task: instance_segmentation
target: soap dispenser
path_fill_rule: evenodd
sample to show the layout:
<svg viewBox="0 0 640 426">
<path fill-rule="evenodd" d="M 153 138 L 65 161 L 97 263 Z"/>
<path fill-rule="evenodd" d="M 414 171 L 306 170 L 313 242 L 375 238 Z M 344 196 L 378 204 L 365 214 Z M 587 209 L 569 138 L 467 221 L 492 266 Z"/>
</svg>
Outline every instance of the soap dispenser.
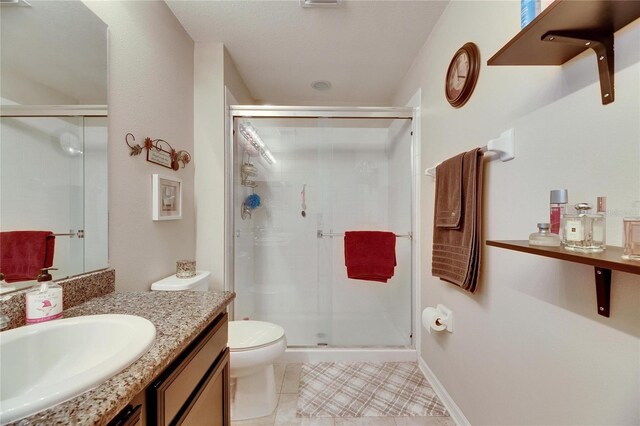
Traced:
<svg viewBox="0 0 640 426">
<path fill-rule="evenodd" d="M 57 319 L 62 317 L 63 298 L 62 293 L 62 287 L 52 281 L 52 277 L 48 270 L 57 270 L 57 268 L 43 268 L 37 278 L 40 287 L 26 294 L 26 324 L 32 324 Z"/>
</svg>

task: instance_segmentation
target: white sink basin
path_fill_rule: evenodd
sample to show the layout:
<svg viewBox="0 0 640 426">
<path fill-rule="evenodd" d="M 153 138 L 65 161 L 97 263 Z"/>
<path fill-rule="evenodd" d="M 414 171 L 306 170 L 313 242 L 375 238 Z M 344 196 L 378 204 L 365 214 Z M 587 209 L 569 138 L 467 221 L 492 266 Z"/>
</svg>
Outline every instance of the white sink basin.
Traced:
<svg viewBox="0 0 640 426">
<path fill-rule="evenodd" d="M 4 424 L 30 415 L 72 398 L 98 385 L 121 371 L 147 352 L 154 342 L 156 333 L 155 326 L 149 321 L 136 315 L 95 315 L 64 319 L 26 326 L 0 333 L 0 423 Z"/>
</svg>

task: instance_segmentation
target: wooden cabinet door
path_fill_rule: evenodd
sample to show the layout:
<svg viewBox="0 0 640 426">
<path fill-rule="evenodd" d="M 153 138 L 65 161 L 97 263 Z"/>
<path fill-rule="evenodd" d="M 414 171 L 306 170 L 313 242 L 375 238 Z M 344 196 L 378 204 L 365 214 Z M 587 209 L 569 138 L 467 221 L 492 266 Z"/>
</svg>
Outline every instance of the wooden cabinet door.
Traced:
<svg viewBox="0 0 640 426">
<path fill-rule="evenodd" d="M 179 424 L 179 419 L 184 418 L 184 414 L 193 404 L 197 397 L 194 395 L 201 393 L 204 387 L 203 383 L 211 371 L 215 370 L 225 352 L 228 339 L 227 314 L 224 313 L 206 329 L 201 334 L 161 376 L 150 388 L 149 405 L 149 411 L 154 415 L 148 423 L 163 426 Z"/>
<path fill-rule="evenodd" d="M 229 350 L 226 349 L 222 357 L 208 375 L 199 392 L 195 397 L 187 408 L 183 416 L 178 420 L 177 424 L 187 426 L 230 426 L 229 363 Z"/>
<path fill-rule="evenodd" d="M 142 410 L 143 405 L 140 404 L 134 407 L 130 404 L 117 415 L 117 416 L 108 423 L 108 426 L 143 426 L 144 424 L 142 419 L 143 409 Z"/>
</svg>

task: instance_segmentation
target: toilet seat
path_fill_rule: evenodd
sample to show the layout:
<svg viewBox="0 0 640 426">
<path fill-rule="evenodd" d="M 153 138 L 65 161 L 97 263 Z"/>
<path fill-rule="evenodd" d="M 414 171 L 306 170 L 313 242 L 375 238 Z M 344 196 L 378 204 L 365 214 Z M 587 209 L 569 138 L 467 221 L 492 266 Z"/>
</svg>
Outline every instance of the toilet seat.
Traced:
<svg viewBox="0 0 640 426">
<path fill-rule="evenodd" d="M 260 321 L 242 320 L 244 321 L 233 321 L 229 322 L 229 328 L 228 347 L 231 352 L 239 352 L 255 350 L 273 345 L 285 339 L 284 329 L 278 325 L 266 322 Z"/>
</svg>

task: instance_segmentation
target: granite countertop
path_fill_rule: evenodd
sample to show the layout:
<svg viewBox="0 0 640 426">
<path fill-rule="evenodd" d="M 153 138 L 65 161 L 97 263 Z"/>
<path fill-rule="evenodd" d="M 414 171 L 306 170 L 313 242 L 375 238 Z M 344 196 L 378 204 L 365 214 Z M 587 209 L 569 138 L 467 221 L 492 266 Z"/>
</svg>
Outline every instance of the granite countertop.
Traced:
<svg viewBox="0 0 640 426">
<path fill-rule="evenodd" d="M 235 292 L 169 292 L 161 291 L 137 293 L 113 293 L 100 297 L 64 311 L 64 318 L 100 314 L 128 314 L 141 316 L 151 321 L 156 326 L 156 340 L 150 350 L 131 365 L 99 386 L 70 400 L 16 422 L 15 425 L 105 425 L 123 409 L 131 399 L 141 391 L 178 356 L 185 347 L 219 314 L 225 311 L 226 307 L 235 297 Z"/>
</svg>

